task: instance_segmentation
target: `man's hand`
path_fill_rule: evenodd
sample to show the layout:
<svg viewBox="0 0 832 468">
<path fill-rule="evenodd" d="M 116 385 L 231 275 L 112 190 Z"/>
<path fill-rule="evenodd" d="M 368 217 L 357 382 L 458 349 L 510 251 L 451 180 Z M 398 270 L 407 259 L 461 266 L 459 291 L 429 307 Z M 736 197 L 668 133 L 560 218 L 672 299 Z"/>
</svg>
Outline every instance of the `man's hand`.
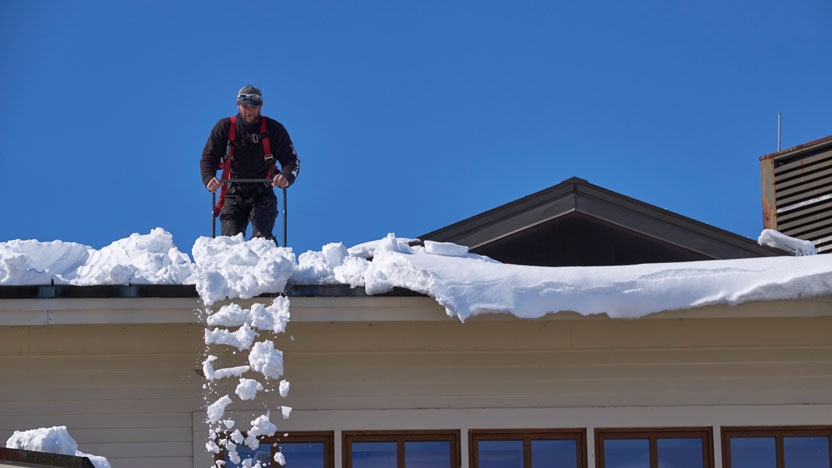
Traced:
<svg viewBox="0 0 832 468">
<path fill-rule="evenodd" d="M 275 175 L 272 181 L 273 182 L 273 186 L 275 186 L 282 189 L 287 187 L 289 186 L 289 182 L 282 174 L 278 173 L 279 174 Z"/>
<path fill-rule="evenodd" d="M 220 181 L 215 177 L 210 180 L 206 186 L 207 190 L 211 192 L 216 192 L 217 189 L 222 185 Z"/>
</svg>

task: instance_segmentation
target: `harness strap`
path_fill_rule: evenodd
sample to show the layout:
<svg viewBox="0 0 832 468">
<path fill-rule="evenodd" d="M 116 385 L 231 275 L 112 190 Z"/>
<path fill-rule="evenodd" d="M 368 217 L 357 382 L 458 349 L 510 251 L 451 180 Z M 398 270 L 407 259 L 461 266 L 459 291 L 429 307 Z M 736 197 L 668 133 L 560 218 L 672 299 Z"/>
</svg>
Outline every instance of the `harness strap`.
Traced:
<svg viewBox="0 0 832 468">
<path fill-rule="evenodd" d="M 275 163 L 273 165 L 274 157 L 271 151 L 269 139 L 268 137 L 266 120 L 263 116 L 261 119 L 260 134 L 265 136 L 261 138 L 262 143 L 264 152 L 264 161 L 267 163 L 271 163 L 268 173 L 267 178 L 272 178 L 277 169 Z"/>
<path fill-rule="evenodd" d="M 236 116 L 231 116 L 230 120 L 228 142 L 226 152 L 221 163 L 222 172 L 221 179 L 228 179 L 230 174 L 231 161 L 233 160 L 233 155 L 235 147 L 234 143 L 236 139 Z M 219 199 L 215 207 L 213 213 L 214 217 L 218 216 L 221 209 L 224 205 L 228 184 L 222 184 Z"/>
<path fill-rule="evenodd" d="M 226 180 L 230 178 L 230 169 L 235 147 L 234 143 L 236 139 L 236 116 L 231 116 L 230 120 L 228 142 L 226 153 L 218 169 L 222 169 L 221 179 Z M 271 151 L 270 144 L 267 132 L 267 125 L 266 118 L 261 115 L 261 123 L 259 131 L 261 135 L 261 141 L 263 146 L 265 162 L 270 163 L 275 159 Z M 213 213 L 214 217 L 218 216 L 220 211 L 224 205 L 228 184 L 222 184 L 219 199 L 214 209 Z M 277 169 L 276 165 L 273 163 L 269 169 L 267 178 L 272 178 Z"/>
</svg>

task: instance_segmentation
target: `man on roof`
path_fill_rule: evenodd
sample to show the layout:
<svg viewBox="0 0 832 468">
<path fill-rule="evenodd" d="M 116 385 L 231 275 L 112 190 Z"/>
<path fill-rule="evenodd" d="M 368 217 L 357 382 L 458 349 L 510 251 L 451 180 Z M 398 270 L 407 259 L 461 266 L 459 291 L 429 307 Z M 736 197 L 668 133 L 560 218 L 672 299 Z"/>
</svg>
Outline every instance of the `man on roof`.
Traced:
<svg viewBox="0 0 832 468">
<path fill-rule="evenodd" d="M 284 189 L 293 184 L 299 174 L 299 160 L 287 130 L 281 123 L 261 114 L 263 100 L 261 90 L 251 85 L 246 85 L 237 92 L 238 115 L 218 120 L 213 128 L 205 145 L 200 163 L 202 181 L 208 191 L 215 192 L 220 188 L 220 197 L 213 214 L 220 217 L 221 232 L 222 236 L 233 236 L 241 233 L 245 234 L 248 223 L 252 225 L 252 237 L 275 238 L 272 232 L 277 215 L 277 200 L 273 187 Z M 223 172 L 220 179 L 215 175 L 220 168 Z"/>
</svg>

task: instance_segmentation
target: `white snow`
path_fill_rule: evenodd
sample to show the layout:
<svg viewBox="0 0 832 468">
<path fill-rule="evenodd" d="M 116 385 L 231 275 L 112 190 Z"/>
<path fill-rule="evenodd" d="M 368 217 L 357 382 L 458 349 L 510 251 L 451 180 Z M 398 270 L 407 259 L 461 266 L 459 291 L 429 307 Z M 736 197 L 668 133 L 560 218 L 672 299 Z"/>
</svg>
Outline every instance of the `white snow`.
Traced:
<svg viewBox="0 0 832 468">
<path fill-rule="evenodd" d="M 193 269 L 197 291 L 205 304 L 210 305 L 217 300 L 227 297 L 251 298 L 265 292 L 278 292 L 283 290 L 295 266 L 295 256 L 290 248 L 277 248 L 273 242 L 262 238 L 256 238 L 246 242 L 240 233 L 236 237 L 198 238 L 193 247 L 194 258 L 198 259 Z"/>
<path fill-rule="evenodd" d="M 17 449 L 58 454 L 82 457 L 87 457 L 93 464 L 97 468 L 110 468 L 110 464 L 106 457 L 87 454 L 79 450 L 77 443 L 70 435 L 65 426 L 55 426 L 48 428 L 41 428 L 23 431 L 15 431 L 5 444 L 7 448 Z"/>
<path fill-rule="evenodd" d="M 263 391 L 264 389 L 263 385 L 253 379 L 241 378 L 237 387 L 234 393 L 242 400 L 251 400 L 255 399 L 258 391 Z"/>
<path fill-rule="evenodd" d="M 763 231 L 758 242 L 791 252 L 798 256 L 601 267 L 535 267 L 505 264 L 469 252 L 465 246 L 427 241 L 420 247 L 415 240 L 398 238 L 394 235 L 348 248 L 340 243 L 327 244 L 318 252 L 305 252 L 296 258 L 291 248 L 281 248 L 264 239 L 244 240 L 242 236 L 198 239 L 192 248 L 193 261 L 174 246 L 171 235 L 159 227 L 144 235 L 134 234 L 100 250 L 74 243 L 58 241 L 14 240 L 0 243 L 0 285 L 194 284 L 206 309 L 205 344 L 249 350 L 248 365 L 214 369 L 218 357 L 207 353 L 202 365 L 208 390 L 214 380 L 235 377 L 240 379 L 234 395 L 241 400 L 254 400 L 259 392 L 270 391 L 262 382 L 242 376 L 254 370 L 269 382 L 283 377 L 283 355 L 273 341 L 257 337 L 285 332 L 290 316 L 289 299 L 280 295 L 268 306 L 256 303 L 247 310 L 232 302 L 212 313 L 211 307 L 217 300 L 254 297 L 266 293 L 281 293 L 289 284 L 346 285 L 365 288 L 367 295 L 379 294 L 397 287 L 427 294 L 444 307 L 448 315 L 463 321 L 478 314 L 501 313 L 532 319 L 565 310 L 585 315 L 606 314 L 613 318 L 635 318 L 662 311 L 695 308 L 706 305 L 804 298 L 832 294 L 832 255 L 814 255 L 814 247 L 773 231 Z M 217 454 L 224 446 L 233 462 L 241 463 L 235 447 L 243 443 L 256 449 L 258 435 L 273 435 L 277 429 L 266 414 L 254 419 L 245 439 L 238 428 L 218 445 L 214 438 L 235 425 L 232 419 L 223 420 L 226 408 L 235 401 L 227 394 L 207 406 L 208 423 L 218 425 L 210 428 L 206 449 Z M 6 446 L 34 450 L 76 452 L 77 446 L 63 427 L 15 433 Z M 286 379 L 277 383 L 279 394 L 286 398 L 290 385 Z M 293 408 L 281 405 L 282 418 L 288 418 Z M 274 459 L 283 465 L 283 455 L 278 453 Z"/>
<path fill-rule="evenodd" d="M 764 229 L 758 238 L 758 244 L 776 248 L 790 253 L 795 256 L 816 255 L 817 253 L 815 245 L 812 242 L 788 236 L 772 229 Z"/>
<path fill-rule="evenodd" d="M 213 403 L 208 406 L 207 411 L 207 415 L 210 422 L 214 423 L 220 420 L 224 416 L 225 408 L 234 401 L 227 395 L 224 395 Z"/>
<path fill-rule="evenodd" d="M 0 243 L 0 285 L 45 284 L 101 285 L 106 284 L 193 284 L 193 265 L 189 257 L 174 246 L 172 236 L 161 228 L 155 228 L 147 235 L 134 234 L 127 238 L 119 240 L 99 250 L 75 243 L 62 241 L 42 242 L 35 240 L 13 240 Z"/>
<path fill-rule="evenodd" d="M 275 349 L 273 341 L 266 340 L 254 344 L 249 354 L 249 364 L 253 370 L 259 372 L 268 379 L 279 379 L 283 374 L 283 360 L 282 351 Z"/>
<path fill-rule="evenodd" d="M 830 294 L 832 287 L 832 256 L 814 255 L 600 267 L 534 267 L 503 264 L 469 252 L 463 246 L 425 241 L 425 246 L 411 246 L 413 240 L 390 236 L 346 249 L 341 243 L 326 244 L 320 252 L 305 252 L 296 259 L 291 248 L 281 248 L 263 239 L 243 240 L 242 236 L 198 239 L 192 249 L 193 263 L 173 245 L 170 234 L 159 227 L 144 235 L 134 234 L 98 251 L 78 244 L 59 241 L 45 242 L 16 240 L 0 243 L 0 285 L 63 284 L 195 284 L 206 306 L 225 298 L 246 298 L 283 291 L 288 283 L 321 284 L 342 284 L 365 287 L 368 294 L 378 294 L 399 286 L 434 297 L 451 316 L 464 320 L 480 313 L 508 313 L 524 318 L 536 318 L 551 312 L 571 311 L 586 315 L 605 313 L 612 317 L 634 318 L 666 310 L 689 309 L 710 304 L 738 304 L 749 301 L 790 299 Z M 256 310 L 243 317 L 238 309 L 210 319 L 218 325 L 244 320 L 253 328 L 270 328 L 267 322 L 272 319 L 275 332 L 285 327 L 288 311 L 278 303 L 276 310 Z M 760 242 L 766 244 L 778 236 L 764 230 Z M 804 246 L 793 250 L 804 252 Z"/>
</svg>

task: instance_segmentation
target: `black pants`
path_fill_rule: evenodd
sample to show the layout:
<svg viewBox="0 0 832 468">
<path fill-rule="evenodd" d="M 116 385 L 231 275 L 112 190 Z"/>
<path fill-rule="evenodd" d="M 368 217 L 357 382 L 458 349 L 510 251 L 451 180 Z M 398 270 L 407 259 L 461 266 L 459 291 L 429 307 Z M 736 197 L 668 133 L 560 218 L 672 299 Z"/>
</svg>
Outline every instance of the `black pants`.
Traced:
<svg viewBox="0 0 832 468">
<path fill-rule="evenodd" d="M 252 225 L 252 237 L 262 237 L 270 239 L 275 239 L 272 232 L 278 212 L 276 195 L 272 189 L 264 187 L 250 194 L 246 194 L 238 192 L 226 194 L 225 201 L 219 215 L 222 236 L 234 236 L 240 233 L 245 234 L 249 220 Z"/>
</svg>

